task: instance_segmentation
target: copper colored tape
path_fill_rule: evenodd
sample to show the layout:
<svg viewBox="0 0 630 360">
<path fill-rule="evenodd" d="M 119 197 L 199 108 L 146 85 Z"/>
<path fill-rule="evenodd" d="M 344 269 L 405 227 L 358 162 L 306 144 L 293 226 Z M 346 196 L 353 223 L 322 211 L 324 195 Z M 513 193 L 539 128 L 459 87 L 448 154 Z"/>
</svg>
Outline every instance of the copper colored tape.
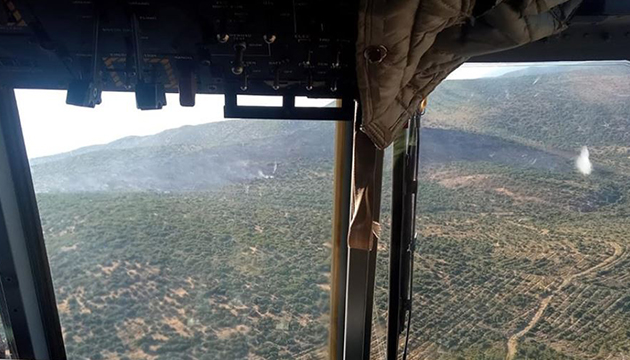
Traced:
<svg viewBox="0 0 630 360">
<path fill-rule="evenodd" d="M 379 219 L 381 190 L 382 162 L 383 152 L 375 147 L 372 141 L 361 131 L 355 130 L 354 137 L 352 180 L 351 217 L 348 238 L 348 247 L 358 249 L 371 250 L 378 239 L 380 231 Z"/>
</svg>

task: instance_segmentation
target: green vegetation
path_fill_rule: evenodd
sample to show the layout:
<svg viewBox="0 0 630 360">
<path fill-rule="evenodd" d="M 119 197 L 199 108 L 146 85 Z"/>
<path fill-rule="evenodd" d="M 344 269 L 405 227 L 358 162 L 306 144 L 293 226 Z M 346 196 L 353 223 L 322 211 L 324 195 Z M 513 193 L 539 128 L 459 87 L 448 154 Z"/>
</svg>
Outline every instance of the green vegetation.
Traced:
<svg viewBox="0 0 630 360">
<path fill-rule="evenodd" d="M 433 143 L 423 148 L 419 206 L 418 231 L 422 237 L 417 249 L 414 291 L 414 307 L 410 346 L 411 359 L 620 359 L 630 354 L 630 259 L 628 234 L 630 230 L 628 156 L 630 103 L 623 99 L 630 91 L 627 81 L 628 66 L 569 67 L 562 71 L 555 67 L 532 68 L 498 78 L 445 82 L 431 98 L 425 125 L 455 131 L 453 135 L 470 134 L 435 150 Z M 387 310 L 386 302 L 387 264 L 387 255 L 379 257 L 373 352 L 383 358 Z M 589 145 L 596 170 L 591 176 L 583 176 L 573 169 L 573 159 L 583 145 Z M 514 151 L 507 143 L 494 147 L 481 134 L 534 147 Z M 462 153 L 431 162 L 431 158 L 446 153 L 454 147 Z M 387 251 L 387 239 L 381 247 Z"/>
<path fill-rule="evenodd" d="M 33 161 L 33 172 L 67 349 L 71 359 L 325 359 L 327 346 L 332 188 L 332 124 L 300 122 L 225 122 L 178 129 L 149 137 L 129 139 Z M 544 67 L 505 75 L 501 78 L 446 82 L 432 97 L 423 132 L 417 246 L 410 359 L 621 359 L 630 353 L 630 204 L 628 101 L 601 94 L 606 83 L 620 95 L 630 94 L 630 85 L 617 68 L 607 69 L 600 82 L 592 81 L 602 69 Z M 385 348 L 391 164 L 386 164 L 382 226 L 377 272 L 372 352 L 377 360 L 383 358 Z M 593 151 L 594 172 L 588 177 L 573 169 L 574 157 L 584 144 Z"/>
<path fill-rule="evenodd" d="M 120 193 L 42 194 L 38 196 L 68 352 L 75 358 L 95 358 L 95 352 L 106 358 L 126 355 L 130 358 L 162 359 L 187 356 L 198 358 L 244 358 L 255 355 L 264 358 L 293 358 L 300 353 L 307 359 L 316 357 L 326 348 L 330 254 L 327 244 L 330 238 L 331 180 L 329 163 L 307 168 L 290 163 L 290 178 L 280 172 L 275 178 L 226 187 L 217 192 L 161 193 Z"/>
<path fill-rule="evenodd" d="M 418 229 L 421 239 L 417 249 L 414 291 L 414 309 L 410 345 L 412 355 L 435 359 L 506 359 L 508 339 L 529 327 L 514 344 L 537 342 L 536 346 L 517 347 L 516 358 L 529 359 L 600 358 L 629 352 L 630 314 L 627 310 L 630 290 L 626 278 L 630 276 L 627 234 L 630 230 L 629 206 L 620 200 L 630 192 L 630 183 L 626 176 L 593 174 L 589 179 L 577 173 L 556 174 L 535 170 L 516 170 L 488 163 L 471 165 L 452 163 L 424 168 L 420 188 Z M 384 334 L 386 327 L 386 256 L 380 256 L 376 320 L 379 327 L 376 334 Z M 373 352 L 382 352 L 384 335 L 374 337 Z M 620 196 L 608 197 L 611 188 Z M 544 307 L 539 318 L 535 314 Z"/>
<path fill-rule="evenodd" d="M 529 68 L 494 78 L 444 82 L 431 97 L 431 106 L 426 118 L 428 124 L 457 129 L 465 129 L 541 145 L 558 149 L 571 151 L 584 145 L 597 147 L 626 146 L 630 138 L 630 125 L 627 120 L 628 94 L 630 87 L 626 81 L 630 68 L 629 63 L 620 63 L 613 65 L 581 65 L 553 67 Z"/>
</svg>

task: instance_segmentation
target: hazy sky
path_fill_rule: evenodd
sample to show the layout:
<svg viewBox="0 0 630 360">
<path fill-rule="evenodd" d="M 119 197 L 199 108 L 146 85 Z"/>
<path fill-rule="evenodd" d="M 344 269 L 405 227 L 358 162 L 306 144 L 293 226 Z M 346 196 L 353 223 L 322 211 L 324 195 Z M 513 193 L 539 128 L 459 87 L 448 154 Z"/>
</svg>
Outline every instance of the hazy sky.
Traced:
<svg viewBox="0 0 630 360">
<path fill-rule="evenodd" d="M 223 120 L 223 97 L 219 95 L 197 95 L 196 107 L 188 108 L 179 106 L 178 94 L 167 94 L 167 105 L 162 110 L 142 111 L 136 109 L 134 93 L 107 92 L 102 94 L 103 102 L 94 109 L 65 105 L 66 92 L 57 90 L 16 90 L 16 94 L 28 156 L 32 158 L 60 153 L 95 144 L 103 144 L 127 136 L 143 136 L 155 134 L 162 131 L 187 125 L 194 125 Z M 498 76 L 518 68 L 514 66 L 478 65 L 466 64 L 454 72 L 448 79 L 467 79 L 491 76 Z"/>
</svg>

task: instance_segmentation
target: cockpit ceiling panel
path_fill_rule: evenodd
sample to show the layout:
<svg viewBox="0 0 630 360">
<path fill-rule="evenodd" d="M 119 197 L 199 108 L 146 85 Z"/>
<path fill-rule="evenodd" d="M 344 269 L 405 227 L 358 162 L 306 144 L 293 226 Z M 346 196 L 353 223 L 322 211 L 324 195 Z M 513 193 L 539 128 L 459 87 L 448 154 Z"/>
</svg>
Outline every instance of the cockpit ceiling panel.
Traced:
<svg viewBox="0 0 630 360">
<path fill-rule="evenodd" d="M 125 1 L 83 0 L 48 1 L 44 0 L 0 0 L 0 85 L 22 88 L 67 89 L 71 82 L 82 79 L 96 83 L 104 90 L 133 91 L 137 82 L 161 84 L 167 92 L 176 92 L 183 86 L 193 87 L 196 93 L 219 93 L 286 94 L 341 98 L 355 95 L 355 49 L 357 8 L 359 0 L 211 0 L 203 1 L 129 0 Z M 513 50 L 473 59 L 480 61 L 630 60 L 630 3 L 619 1 L 586 0 L 570 28 L 559 36 Z"/>
<path fill-rule="evenodd" d="M 223 93 L 227 87 L 246 88 L 255 93 L 274 93 L 286 91 L 324 96 L 354 90 L 354 42 L 356 30 L 357 0 L 277 0 L 255 1 L 242 0 L 170 1 L 149 0 L 137 1 L 78 1 L 0 0 L 0 82 L 16 87 L 39 88 L 66 88 L 71 81 L 79 79 L 97 79 L 105 90 L 130 91 L 139 80 L 163 84 L 167 91 L 177 91 L 179 78 L 193 73 L 198 93 Z"/>
<path fill-rule="evenodd" d="M 592 15 L 588 16 L 583 13 L 575 17 L 568 28 L 560 34 L 516 49 L 475 58 L 471 61 L 484 62 L 521 62 L 544 61 L 579 61 L 602 60 L 630 60 L 630 2 L 625 3 L 625 8 L 618 6 L 611 8 L 618 11 L 618 15 Z"/>
</svg>

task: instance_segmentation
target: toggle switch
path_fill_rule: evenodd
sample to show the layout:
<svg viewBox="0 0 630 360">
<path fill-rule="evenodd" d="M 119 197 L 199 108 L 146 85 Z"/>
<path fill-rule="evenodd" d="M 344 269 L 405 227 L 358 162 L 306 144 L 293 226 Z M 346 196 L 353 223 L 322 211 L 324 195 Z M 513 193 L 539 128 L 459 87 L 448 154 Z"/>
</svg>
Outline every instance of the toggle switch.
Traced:
<svg viewBox="0 0 630 360">
<path fill-rule="evenodd" d="M 246 44 L 242 42 L 234 45 L 235 55 L 235 56 L 232 69 L 232 73 L 236 75 L 241 75 L 244 71 L 244 53 L 246 49 Z"/>
</svg>

